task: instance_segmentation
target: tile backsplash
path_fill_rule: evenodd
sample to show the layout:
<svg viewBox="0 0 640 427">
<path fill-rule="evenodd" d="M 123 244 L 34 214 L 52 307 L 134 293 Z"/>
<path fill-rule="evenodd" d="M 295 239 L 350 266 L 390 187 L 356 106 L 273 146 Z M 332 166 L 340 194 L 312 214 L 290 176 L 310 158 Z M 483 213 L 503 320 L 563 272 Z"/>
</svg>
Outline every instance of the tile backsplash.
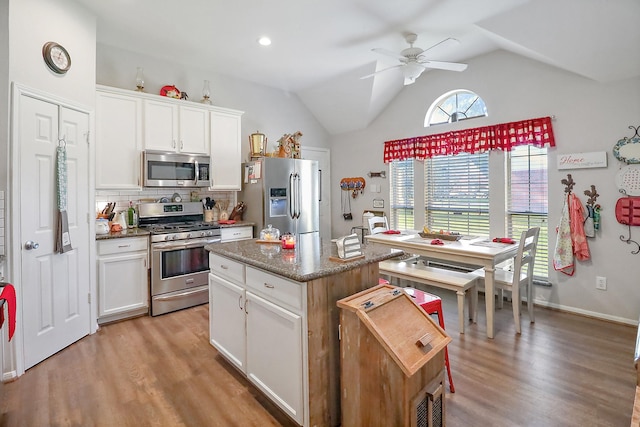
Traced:
<svg viewBox="0 0 640 427">
<path fill-rule="evenodd" d="M 141 191 L 115 190 L 97 190 L 95 194 L 96 216 L 110 202 L 116 202 L 116 206 L 115 211 L 117 212 L 128 209 L 130 200 L 134 205 L 143 202 L 155 202 L 164 197 L 171 199 L 174 193 L 178 193 L 183 201 L 190 201 L 192 189 L 164 189 L 145 189 Z M 197 191 L 199 200 L 208 197 L 223 205 L 227 205 L 229 214 L 237 202 L 237 193 L 232 191 L 226 191 L 212 192 L 200 190 L 194 190 Z"/>
</svg>

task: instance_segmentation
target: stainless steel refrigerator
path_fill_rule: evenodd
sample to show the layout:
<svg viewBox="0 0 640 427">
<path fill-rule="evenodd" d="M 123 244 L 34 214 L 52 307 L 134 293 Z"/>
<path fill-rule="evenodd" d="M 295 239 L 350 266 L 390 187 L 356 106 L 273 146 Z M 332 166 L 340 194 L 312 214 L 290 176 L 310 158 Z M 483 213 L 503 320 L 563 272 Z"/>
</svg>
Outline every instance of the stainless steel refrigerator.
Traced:
<svg viewBox="0 0 640 427">
<path fill-rule="evenodd" d="M 238 199 L 246 203 L 246 211 L 242 219 L 256 223 L 256 236 L 269 224 L 280 230 L 281 234 L 288 232 L 300 235 L 314 233 L 319 234 L 319 224 L 320 180 L 318 162 L 314 160 L 308 160 L 284 158 L 272 158 L 266 157 L 256 161 L 244 163 L 243 189 Z"/>
</svg>

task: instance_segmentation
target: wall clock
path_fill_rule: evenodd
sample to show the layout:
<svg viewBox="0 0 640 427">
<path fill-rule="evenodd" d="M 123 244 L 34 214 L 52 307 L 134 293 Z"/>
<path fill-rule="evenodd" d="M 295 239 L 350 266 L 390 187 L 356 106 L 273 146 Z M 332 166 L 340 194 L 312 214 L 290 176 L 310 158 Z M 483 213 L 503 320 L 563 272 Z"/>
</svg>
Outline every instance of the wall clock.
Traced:
<svg viewBox="0 0 640 427">
<path fill-rule="evenodd" d="M 69 54 L 65 48 L 56 42 L 48 42 L 43 45 L 42 52 L 44 60 L 48 67 L 56 74 L 65 74 L 70 69 L 71 63 L 71 59 Z"/>
</svg>

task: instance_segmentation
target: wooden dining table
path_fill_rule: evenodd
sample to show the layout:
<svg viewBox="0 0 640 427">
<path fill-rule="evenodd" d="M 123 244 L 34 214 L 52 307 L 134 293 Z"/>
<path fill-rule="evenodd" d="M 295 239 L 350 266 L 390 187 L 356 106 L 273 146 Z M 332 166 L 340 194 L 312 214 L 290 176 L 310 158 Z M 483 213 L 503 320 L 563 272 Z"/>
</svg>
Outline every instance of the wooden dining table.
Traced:
<svg viewBox="0 0 640 427">
<path fill-rule="evenodd" d="M 365 236 L 367 242 L 386 246 L 402 250 L 408 253 L 422 256 L 436 260 L 481 267 L 485 269 L 485 295 L 493 296 L 495 287 L 494 278 L 495 266 L 500 263 L 516 256 L 518 248 L 517 241 L 513 243 L 505 243 L 493 242 L 490 238 L 465 236 L 456 241 L 440 240 L 443 244 L 432 244 L 433 238 L 424 238 L 416 231 L 406 230 L 396 234 L 388 234 L 382 233 Z M 494 318 L 495 302 L 493 297 L 485 297 L 487 328 L 487 338 L 494 338 Z"/>
</svg>

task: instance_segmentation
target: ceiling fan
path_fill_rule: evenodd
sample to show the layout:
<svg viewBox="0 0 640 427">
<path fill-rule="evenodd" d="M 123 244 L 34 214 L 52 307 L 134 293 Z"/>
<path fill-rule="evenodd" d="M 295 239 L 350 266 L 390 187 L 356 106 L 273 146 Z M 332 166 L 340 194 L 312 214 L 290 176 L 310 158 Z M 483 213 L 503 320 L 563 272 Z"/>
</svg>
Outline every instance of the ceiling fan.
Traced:
<svg viewBox="0 0 640 427">
<path fill-rule="evenodd" d="M 361 79 L 368 78 L 380 73 L 396 68 L 400 68 L 404 76 L 404 85 L 412 84 L 422 73 L 427 68 L 455 71 L 463 71 L 467 68 L 467 64 L 459 63 L 436 61 L 428 60 L 424 54 L 435 47 L 448 48 L 459 44 L 459 40 L 452 38 L 448 38 L 424 50 L 413 45 L 417 39 L 417 35 L 413 33 L 406 33 L 405 40 L 409 43 L 410 47 L 402 50 L 399 54 L 382 48 L 374 48 L 372 51 L 398 59 L 401 64 L 381 70 L 371 74 L 361 77 Z"/>
</svg>

